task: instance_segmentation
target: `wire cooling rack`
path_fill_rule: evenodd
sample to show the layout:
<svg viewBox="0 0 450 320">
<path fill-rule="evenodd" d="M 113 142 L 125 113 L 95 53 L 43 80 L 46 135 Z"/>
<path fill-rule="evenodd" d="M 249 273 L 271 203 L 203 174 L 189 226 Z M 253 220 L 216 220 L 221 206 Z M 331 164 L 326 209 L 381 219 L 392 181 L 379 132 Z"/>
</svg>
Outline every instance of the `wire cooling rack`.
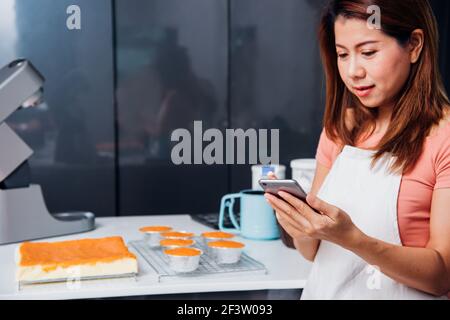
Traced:
<svg viewBox="0 0 450 320">
<path fill-rule="evenodd" d="M 191 277 L 211 275 L 218 275 L 223 274 L 228 275 L 237 274 L 235 275 L 250 274 L 267 274 L 267 269 L 263 264 L 247 255 L 244 251 L 238 263 L 232 264 L 217 264 L 211 256 L 207 254 L 207 249 L 201 240 L 196 240 L 196 247 L 200 249 L 205 253 L 201 255 L 199 266 L 195 271 L 187 273 L 178 273 L 172 270 L 169 266 L 168 259 L 163 253 L 161 248 L 150 248 L 144 240 L 132 241 L 128 244 L 133 247 L 155 271 L 158 275 L 158 281 L 160 281 L 164 278 L 177 277 Z"/>
</svg>

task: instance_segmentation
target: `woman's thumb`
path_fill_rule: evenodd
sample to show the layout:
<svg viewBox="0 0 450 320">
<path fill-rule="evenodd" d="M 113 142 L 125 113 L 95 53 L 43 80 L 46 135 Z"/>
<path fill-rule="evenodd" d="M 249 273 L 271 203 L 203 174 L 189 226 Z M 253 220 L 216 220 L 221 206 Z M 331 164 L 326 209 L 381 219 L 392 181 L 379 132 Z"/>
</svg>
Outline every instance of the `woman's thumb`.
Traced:
<svg viewBox="0 0 450 320">
<path fill-rule="evenodd" d="M 278 179 L 276 175 L 272 172 L 269 172 L 268 175 L 269 179 L 276 180 Z"/>
</svg>

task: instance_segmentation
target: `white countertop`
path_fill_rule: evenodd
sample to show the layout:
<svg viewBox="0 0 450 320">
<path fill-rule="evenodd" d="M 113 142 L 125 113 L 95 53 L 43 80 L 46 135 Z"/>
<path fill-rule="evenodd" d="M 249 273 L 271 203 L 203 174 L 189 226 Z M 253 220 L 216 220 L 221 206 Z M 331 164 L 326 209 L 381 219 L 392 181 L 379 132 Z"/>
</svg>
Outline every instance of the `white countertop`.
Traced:
<svg viewBox="0 0 450 320">
<path fill-rule="evenodd" d="M 67 299 L 113 297 L 160 294 L 170 294 L 226 291 L 243 291 L 273 289 L 295 289 L 304 287 L 311 265 L 295 250 L 286 248 L 280 240 L 270 241 L 257 241 L 240 238 L 238 239 L 246 244 L 245 252 L 253 258 L 263 263 L 268 270 L 268 274 L 244 275 L 220 275 L 185 278 L 172 278 L 158 282 L 156 272 L 137 254 L 139 266 L 139 273 L 136 279 L 113 279 L 82 282 L 78 286 L 65 283 L 27 286 L 19 290 L 15 277 L 15 265 L 14 254 L 18 244 L 13 244 L 0 246 L 0 299 Z M 146 216 L 103 218 L 96 219 L 96 229 L 91 232 L 42 240 L 38 241 L 55 241 L 85 238 L 94 238 L 119 235 L 123 237 L 126 242 L 142 239 L 142 234 L 138 231 L 139 227 L 147 225 L 169 225 L 179 230 L 186 230 L 198 233 L 213 230 L 192 220 L 189 215 L 166 215 L 162 216 Z"/>
</svg>

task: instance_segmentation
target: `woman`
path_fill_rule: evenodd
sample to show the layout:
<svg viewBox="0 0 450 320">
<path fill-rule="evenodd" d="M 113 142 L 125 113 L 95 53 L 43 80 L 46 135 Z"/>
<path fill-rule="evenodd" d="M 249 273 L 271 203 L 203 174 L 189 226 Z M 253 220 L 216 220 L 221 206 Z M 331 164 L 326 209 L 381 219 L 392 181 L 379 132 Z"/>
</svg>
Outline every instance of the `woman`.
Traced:
<svg viewBox="0 0 450 320">
<path fill-rule="evenodd" d="M 266 193 L 267 200 L 275 210 L 279 223 L 293 239 L 296 248 L 307 260 L 315 261 L 301 299 L 426 299 L 447 298 L 450 287 L 450 106 L 438 70 L 438 35 L 435 18 L 427 0 L 337 0 L 330 2 L 322 18 L 319 35 L 322 58 L 326 74 L 327 94 L 324 126 L 317 152 L 317 168 L 313 186 L 306 203 L 283 192 L 279 194 L 282 200 Z M 371 16 L 367 8 L 376 4 L 381 10 L 381 29 L 373 28 L 368 21 Z"/>
</svg>

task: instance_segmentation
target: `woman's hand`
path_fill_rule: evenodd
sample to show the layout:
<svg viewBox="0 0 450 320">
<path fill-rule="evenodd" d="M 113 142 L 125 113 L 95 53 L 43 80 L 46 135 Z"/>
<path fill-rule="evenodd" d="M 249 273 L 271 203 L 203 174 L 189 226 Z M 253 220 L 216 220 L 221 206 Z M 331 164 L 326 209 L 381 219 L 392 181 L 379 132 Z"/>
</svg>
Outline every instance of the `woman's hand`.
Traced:
<svg viewBox="0 0 450 320">
<path fill-rule="evenodd" d="M 265 196 L 270 205 L 274 208 L 278 220 L 280 224 L 286 231 L 290 235 L 296 240 L 301 241 L 310 238 L 329 241 L 344 247 L 348 247 L 357 241 L 360 231 L 353 223 L 348 214 L 336 207 L 331 205 L 311 194 L 307 196 L 307 203 L 285 192 L 279 192 L 278 195 L 283 199 L 280 199 L 273 195 L 266 193 Z"/>
<path fill-rule="evenodd" d="M 271 203 L 268 197 L 272 197 L 278 200 L 278 198 L 274 197 L 266 192 L 266 198 L 274 210 L 276 214 L 277 219 L 279 223 L 286 233 L 295 240 L 301 242 L 307 240 L 313 240 L 308 235 L 301 231 L 301 226 L 293 219 L 285 219 L 282 214 L 284 211 L 282 210 L 288 207 L 283 208 L 282 206 L 278 206 L 273 203 Z M 270 172 L 268 174 L 268 178 L 272 180 L 278 179 L 274 173 Z"/>
</svg>

